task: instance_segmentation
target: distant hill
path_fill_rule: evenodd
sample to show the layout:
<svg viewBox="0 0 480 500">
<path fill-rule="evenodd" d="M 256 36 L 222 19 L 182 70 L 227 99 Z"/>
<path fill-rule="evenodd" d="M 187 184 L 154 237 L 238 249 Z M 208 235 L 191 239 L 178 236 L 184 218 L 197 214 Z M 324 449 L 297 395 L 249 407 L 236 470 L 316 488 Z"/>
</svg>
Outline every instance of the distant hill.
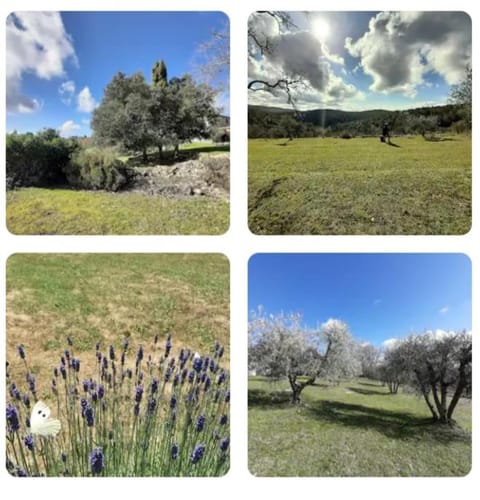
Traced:
<svg viewBox="0 0 480 500">
<path fill-rule="evenodd" d="M 376 134 L 380 126 L 385 122 L 389 122 L 392 127 L 396 128 L 399 133 L 408 133 L 408 124 L 414 121 L 431 120 L 437 128 L 446 128 L 462 119 L 461 109 L 456 105 L 448 105 L 425 107 L 396 111 L 377 109 L 361 111 L 346 111 L 335 109 L 318 109 L 296 113 L 292 108 L 281 108 L 250 105 L 248 109 L 249 137 L 267 137 L 282 134 L 281 130 L 272 131 L 272 126 L 285 131 L 286 127 L 292 129 L 288 135 L 299 136 L 316 136 L 315 130 L 320 128 L 335 133 L 345 131 L 368 134 Z M 293 121 L 301 125 L 302 131 L 296 130 Z"/>
</svg>

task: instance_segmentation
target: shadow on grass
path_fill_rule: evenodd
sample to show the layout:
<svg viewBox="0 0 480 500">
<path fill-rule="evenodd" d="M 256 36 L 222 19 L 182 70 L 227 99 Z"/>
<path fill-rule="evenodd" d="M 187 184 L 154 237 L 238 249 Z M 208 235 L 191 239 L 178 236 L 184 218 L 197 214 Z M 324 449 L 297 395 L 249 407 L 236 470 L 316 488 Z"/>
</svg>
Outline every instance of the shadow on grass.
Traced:
<svg viewBox="0 0 480 500">
<path fill-rule="evenodd" d="M 388 396 L 392 395 L 390 393 L 379 390 L 366 389 L 362 388 L 354 387 L 348 387 L 347 389 L 352 392 L 354 392 L 363 395 L 387 396 Z"/>
<path fill-rule="evenodd" d="M 433 423 L 430 418 L 418 417 L 410 413 L 374 408 L 362 405 L 345 403 L 334 401 L 319 401 L 309 404 L 305 411 L 309 412 L 313 418 L 338 425 L 374 430 L 388 437 L 396 439 L 427 439 L 433 441 L 445 443 L 456 441 L 471 442 L 471 435 L 459 428 L 446 425 Z"/>
<path fill-rule="evenodd" d="M 388 145 L 393 147 L 400 148 L 401 146 L 395 143 L 391 142 L 387 142 Z"/>
<path fill-rule="evenodd" d="M 358 382 L 359 385 L 373 387 L 380 388 L 381 386 L 380 384 L 371 382 Z"/>
<path fill-rule="evenodd" d="M 291 394 L 289 390 L 283 391 L 266 391 L 259 389 L 250 389 L 248 392 L 248 406 L 251 407 L 261 408 L 263 409 L 284 407 L 286 406 L 291 407 Z"/>
</svg>

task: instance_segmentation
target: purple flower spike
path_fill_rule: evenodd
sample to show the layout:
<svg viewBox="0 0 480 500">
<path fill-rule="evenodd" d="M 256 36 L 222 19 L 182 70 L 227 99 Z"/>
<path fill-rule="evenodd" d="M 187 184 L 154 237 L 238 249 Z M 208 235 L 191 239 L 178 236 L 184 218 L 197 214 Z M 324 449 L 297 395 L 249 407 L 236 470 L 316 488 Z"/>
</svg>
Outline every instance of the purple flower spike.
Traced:
<svg viewBox="0 0 480 500">
<path fill-rule="evenodd" d="M 136 387 L 135 397 L 135 401 L 138 403 L 140 403 L 142 399 L 143 391 L 143 387 L 140 385 Z"/>
<path fill-rule="evenodd" d="M 104 458 L 103 449 L 100 447 L 96 447 L 90 454 L 90 464 L 92 473 L 96 475 L 101 474 L 101 473 L 104 469 Z"/>
<path fill-rule="evenodd" d="M 222 439 L 220 443 L 220 447 L 221 451 L 225 452 L 228 449 L 229 445 L 229 437 Z"/>
<path fill-rule="evenodd" d="M 191 460 L 192 464 L 196 464 L 201 460 L 204 455 L 206 447 L 204 443 L 197 445 L 192 452 L 191 456 Z"/>
<path fill-rule="evenodd" d="M 204 428 L 205 421 L 206 419 L 204 415 L 200 415 L 197 419 L 196 424 L 196 428 L 197 432 L 201 432 Z"/>
<path fill-rule="evenodd" d="M 20 426 L 19 420 L 19 416 L 17 408 L 14 405 L 8 404 L 6 408 L 6 418 L 9 432 L 14 432 L 18 430 Z"/>
<path fill-rule="evenodd" d="M 23 345 L 18 345 L 17 348 L 18 354 L 21 359 L 24 360 L 26 356 L 25 353 L 25 351 Z"/>
<path fill-rule="evenodd" d="M 35 450 L 34 449 L 34 441 L 33 436 L 34 435 L 30 434 L 26 436 L 25 435 L 24 442 L 25 446 L 31 451 Z"/>
</svg>

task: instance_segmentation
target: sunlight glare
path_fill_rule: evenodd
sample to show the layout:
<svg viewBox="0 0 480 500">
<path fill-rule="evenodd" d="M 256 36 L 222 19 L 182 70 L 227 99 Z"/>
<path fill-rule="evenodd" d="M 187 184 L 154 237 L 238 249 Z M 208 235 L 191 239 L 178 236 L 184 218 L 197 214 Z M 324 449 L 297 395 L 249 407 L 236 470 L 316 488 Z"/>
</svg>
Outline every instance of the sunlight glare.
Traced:
<svg viewBox="0 0 480 500">
<path fill-rule="evenodd" d="M 311 25 L 312 33 L 319 41 L 324 42 L 329 38 L 330 32 L 330 26 L 326 19 L 321 17 L 316 17 L 312 20 Z"/>
</svg>

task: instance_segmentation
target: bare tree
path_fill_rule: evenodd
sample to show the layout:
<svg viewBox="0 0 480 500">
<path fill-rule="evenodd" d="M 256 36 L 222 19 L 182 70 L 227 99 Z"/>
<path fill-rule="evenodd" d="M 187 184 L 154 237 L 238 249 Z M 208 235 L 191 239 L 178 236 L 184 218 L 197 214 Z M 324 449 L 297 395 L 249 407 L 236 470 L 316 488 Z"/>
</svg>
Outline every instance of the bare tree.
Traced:
<svg viewBox="0 0 480 500">
<path fill-rule="evenodd" d="M 197 47 L 195 55 L 195 61 L 194 65 L 196 74 L 200 80 L 209 85 L 213 85 L 219 76 L 225 76 L 227 80 L 230 72 L 230 33 L 228 23 L 220 29 L 212 31 L 211 36 L 208 40 L 202 43 Z M 226 90 L 223 88 L 220 90 Z"/>
<path fill-rule="evenodd" d="M 272 20 L 276 23 L 279 32 L 286 30 L 297 28 L 289 13 L 277 11 L 258 11 L 250 16 L 248 24 L 248 53 L 250 59 L 255 59 L 259 56 L 268 55 L 273 55 L 276 49 L 275 38 L 265 32 L 260 21 L 266 18 Z M 292 94 L 292 90 L 298 85 L 304 84 L 304 78 L 300 75 L 286 75 L 281 78 L 277 78 L 270 80 L 259 78 L 251 79 L 248 84 L 248 90 L 253 91 L 273 91 L 277 90 L 285 92 L 287 99 L 287 103 L 297 112 Z"/>
</svg>

